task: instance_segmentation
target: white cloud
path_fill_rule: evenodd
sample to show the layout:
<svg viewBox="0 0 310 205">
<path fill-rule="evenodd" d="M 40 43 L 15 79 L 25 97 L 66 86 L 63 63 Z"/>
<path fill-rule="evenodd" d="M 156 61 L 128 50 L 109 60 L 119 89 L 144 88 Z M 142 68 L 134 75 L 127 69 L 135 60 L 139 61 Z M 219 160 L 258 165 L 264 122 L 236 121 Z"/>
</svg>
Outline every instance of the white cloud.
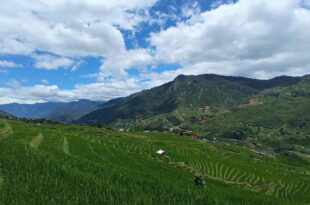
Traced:
<svg viewBox="0 0 310 205">
<path fill-rule="evenodd" d="M 168 62 L 183 64 L 183 67 L 180 72 L 195 74 L 215 72 L 220 74 L 235 75 L 266 78 L 273 77 L 279 74 L 293 75 L 309 73 L 310 55 L 310 11 L 300 7 L 297 0 L 259 0 L 255 1 L 249 0 L 241 0 L 234 4 L 225 4 L 216 9 L 199 14 L 188 21 L 179 23 L 176 27 L 172 27 L 158 33 L 152 33 L 150 40 L 151 44 L 156 47 L 157 59 Z"/>
<path fill-rule="evenodd" d="M 28 55 L 37 50 L 48 52 L 64 56 L 101 56 L 105 57 L 115 55 L 126 50 L 123 37 L 118 28 L 127 29 L 135 29 L 140 22 L 144 21 L 143 16 L 143 11 L 154 4 L 157 0 L 151 0 L 147 1 L 141 0 L 123 0 L 117 1 L 107 0 L 103 1 L 91 0 L 67 0 L 43 1 L 31 0 L 27 1 L 13 0 L 1 2 L 0 13 L 0 53 L 9 54 L 23 54 Z"/>
<path fill-rule="evenodd" d="M 80 99 L 105 100 L 125 96 L 138 91 L 142 88 L 138 81 L 134 79 L 111 79 L 101 83 L 81 84 L 76 85 L 72 90 L 61 89 L 56 85 L 47 85 L 45 84 L 49 82 L 42 82 L 44 85 L 24 86 L 15 80 L 11 80 L 8 88 L 0 88 L 0 104 L 5 104 L 14 102 L 21 103 L 34 103 L 43 102 L 66 101 L 72 101 Z"/>
<path fill-rule="evenodd" d="M 153 58 L 149 51 L 145 49 L 131 49 L 133 50 L 126 51 L 114 56 L 111 56 L 105 60 L 104 60 L 102 65 L 100 69 L 99 80 L 102 80 L 108 77 L 113 76 L 126 76 L 127 74 L 126 69 L 135 68 L 141 69 L 141 70 L 145 69 L 148 64 L 152 63 L 153 59 Z"/>
<path fill-rule="evenodd" d="M 15 62 L 3 60 L 0 60 L 0 67 L 11 68 L 19 68 L 23 66 L 19 64 L 17 64 Z"/>
<path fill-rule="evenodd" d="M 63 57 L 59 57 L 47 54 L 43 54 L 41 55 L 32 55 L 32 56 L 36 61 L 34 66 L 37 68 L 42 69 L 52 70 L 55 69 L 62 68 L 66 69 L 74 65 L 75 61 L 71 59 Z"/>
</svg>

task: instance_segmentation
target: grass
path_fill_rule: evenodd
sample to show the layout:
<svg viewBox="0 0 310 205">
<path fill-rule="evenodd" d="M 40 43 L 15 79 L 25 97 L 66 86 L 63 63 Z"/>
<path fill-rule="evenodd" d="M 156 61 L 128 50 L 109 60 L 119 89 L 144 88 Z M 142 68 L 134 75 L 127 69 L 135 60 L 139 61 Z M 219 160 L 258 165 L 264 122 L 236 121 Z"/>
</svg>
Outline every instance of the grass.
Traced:
<svg viewBox="0 0 310 205">
<path fill-rule="evenodd" d="M 48 124 L 38 125 L 15 120 L 0 120 L 0 204 L 307 204 L 310 200 L 310 164 L 297 158 L 278 155 L 272 156 L 259 156 L 253 150 L 235 145 L 215 144 L 191 139 L 170 133 L 142 132 L 120 132 L 107 129 L 84 126 Z M 205 177 L 206 185 L 203 189 L 194 185 L 194 176 L 198 173 Z M 163 157 L 154 154 L 157 149 L 167 150 L 167 155 Z"/>
</svg>

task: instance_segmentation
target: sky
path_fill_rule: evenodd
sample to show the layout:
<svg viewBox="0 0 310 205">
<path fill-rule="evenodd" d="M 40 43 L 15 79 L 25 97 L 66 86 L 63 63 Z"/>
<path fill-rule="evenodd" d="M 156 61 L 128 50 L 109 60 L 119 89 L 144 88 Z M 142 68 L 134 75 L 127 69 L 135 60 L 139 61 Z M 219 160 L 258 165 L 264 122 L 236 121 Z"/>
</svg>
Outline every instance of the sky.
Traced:
<svg viewBox="0 0 310 205">
<path fill-rule="evenodd" d="M 2 0 L 0 10 L 0 104 L 13 103 L 34 103 L 52 101 L 72 101 L 80 99 L 100 100 L 101 101 L 121 97 L 171 81 L 179 74 L 196 75 L 210 73 L 264 79 L 269 79 L 281 75 L 300 76 L 310 73 L 310 0 L 140 0 Z"/>
</svg>

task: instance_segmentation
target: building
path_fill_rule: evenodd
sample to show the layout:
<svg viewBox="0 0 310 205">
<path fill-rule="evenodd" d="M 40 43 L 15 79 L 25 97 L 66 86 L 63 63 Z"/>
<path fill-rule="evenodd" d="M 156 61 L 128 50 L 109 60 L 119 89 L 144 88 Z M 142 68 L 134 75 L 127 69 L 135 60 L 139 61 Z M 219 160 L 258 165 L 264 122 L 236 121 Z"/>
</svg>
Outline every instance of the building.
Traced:
<svg viewBox="0 0 310 205">
<path fill-rule="evenodd" d="M 167 153 L 165 151 L 160 149 L 160 151 L 159 149 L 156 153 L 159 155 L 165 155 Z"/>
</svg>

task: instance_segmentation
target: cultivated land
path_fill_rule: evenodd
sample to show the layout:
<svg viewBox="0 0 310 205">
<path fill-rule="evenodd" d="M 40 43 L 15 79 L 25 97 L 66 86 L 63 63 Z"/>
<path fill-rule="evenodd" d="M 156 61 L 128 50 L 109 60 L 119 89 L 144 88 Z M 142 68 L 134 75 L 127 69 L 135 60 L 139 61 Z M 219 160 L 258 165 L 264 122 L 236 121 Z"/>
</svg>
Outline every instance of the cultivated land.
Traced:
<svg viewBox="0 0 310 205">
<path fill-rule="evenodd" d="M 310 163 L 302 158 L 281 155 L 270 152 L 265 155 L 258 154 L 253 150 L 248 148 L 226 143 L 212 143 L 180 136 L 172 133 L 150 132 L 121 132 L 108 129 L 86 126 L 51 124 L 46 123 L 40 124 L 15 120 L 0 119 L 0 204 L 282 204 L 308 204 L 310 200 Z M 206 183 L 206 187 L 199 187 L 194 184 L 194 176 L 198 173 L 203 176 Z M 160 148 L 167 152 L 167 156 L 158 156 L 155 152 Z"/>
</svg>

